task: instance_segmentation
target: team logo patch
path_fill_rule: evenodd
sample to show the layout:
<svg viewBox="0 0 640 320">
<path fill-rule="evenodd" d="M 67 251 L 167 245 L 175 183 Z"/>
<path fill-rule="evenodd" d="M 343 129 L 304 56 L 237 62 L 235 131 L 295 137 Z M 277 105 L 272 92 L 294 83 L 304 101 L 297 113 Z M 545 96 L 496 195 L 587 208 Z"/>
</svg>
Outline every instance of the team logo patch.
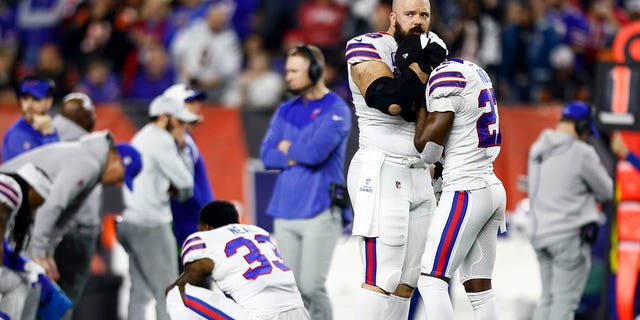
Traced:
<svg viewBox="0 0 640 320">
<path fill-rule="evenodd" d="M 359 189 L 360 193 L 361 192 L 373 193 L 373 188 L 371 185 L 371 179 L 366 179 L 365 181 L 365 185 L 361 186 Z"/>
<path fill-rule="evenodd" d="M 402 185 L 401 187 L 401 182 L 399 181 L 395 181 L 395 186 L 397 189 L 401 189 Z"/>
<path fill-rule="evenodd" d="M 316 108 L 314 109 L 313 109 L 311 114 L 310 117 L 312 119 L 318 118 L 317 117 L 320 113 L 321 109 L 320 108 Z"/>
</svg>

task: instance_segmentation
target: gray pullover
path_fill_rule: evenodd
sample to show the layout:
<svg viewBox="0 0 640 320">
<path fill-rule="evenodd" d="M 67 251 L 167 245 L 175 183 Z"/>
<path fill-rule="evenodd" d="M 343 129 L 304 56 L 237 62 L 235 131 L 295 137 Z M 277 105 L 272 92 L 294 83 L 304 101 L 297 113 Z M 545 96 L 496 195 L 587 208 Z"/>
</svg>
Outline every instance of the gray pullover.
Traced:
<svg viewBox="0 0 640 320">
<path fill-rule="evenodd" d="M 97 184 L 88 197 L 84 200 L 75 217 L 70 223 L 69 227 L 75 230 L 73 232 L 88 233 L 92 234 L 99 230 L 101 221 L 100 217 L 100 213 L 102 206 L 102 199 L 103 189 L 102 184 Z M 52 123 L 58 134 L 60 141 L 76 141 L 89 133 L 83 128 L 71 120 L 61 115 L 56 115 L 53 119 Z M 68 233 L 68 230 L 63 233 Z"/>
<path fill-rule="evenodd" d="M 26 163 L 31 162 L 44 171 L 52 179 L 52 186 L 50 194 L 41 207 L 37 211 L 28 252 L 31 257 L 43 257 L 47 255 L 53 255 L 54 250 L 84 201 L 99 182 L 106 165 L 110 144 L 106 130 L 86 135 L 76 142 L 62 142 L 45 145 L 20 155 L 3 164 L 0 168 L 0 172 L 13 172 Z"/>
<path fill-rule="evenodd" d="M 613 198 L 613 181 L 606 171 L 593 147 L 561 131 L 546 129 L 531 147 L 529 153 L 528 167 L 530 208 L 533 220 L 533 236 L 532 243 L 535 248 L 542 248 L 556 241 L 579 235 L 580 227 L 588 223 L 599 220 L 596 201 L 605 201 Z"/>
</svg>

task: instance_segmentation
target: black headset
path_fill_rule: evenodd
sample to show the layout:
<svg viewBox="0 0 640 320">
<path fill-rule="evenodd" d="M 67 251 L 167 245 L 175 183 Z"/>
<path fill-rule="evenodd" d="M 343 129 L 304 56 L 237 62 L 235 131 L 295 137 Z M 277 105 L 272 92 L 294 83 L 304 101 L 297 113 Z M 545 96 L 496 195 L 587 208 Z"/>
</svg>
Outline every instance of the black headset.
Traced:
<svg viewBox="0 0 640 320">
<path fill-rule="evenodd" d="M 591 128 L 591 116 L 589 115 L 590 116 L 580 119 L 574 121 L 575 129 L 578 135 L 581 137 L 583 133 L 588 132 Z"/>
<path fill-rule="evenodd" d="M 301 52 L 309 59 L 310 63 L 309 67 L 308 72 L 309 77 L 314 85 L 319 81 L 321 77 L 323 72 L 323 68 L 320 64 L 316 56 L 313 52 L 306 44 L 301 44 L 296 47 L 297 51 Z"/>
</svg>

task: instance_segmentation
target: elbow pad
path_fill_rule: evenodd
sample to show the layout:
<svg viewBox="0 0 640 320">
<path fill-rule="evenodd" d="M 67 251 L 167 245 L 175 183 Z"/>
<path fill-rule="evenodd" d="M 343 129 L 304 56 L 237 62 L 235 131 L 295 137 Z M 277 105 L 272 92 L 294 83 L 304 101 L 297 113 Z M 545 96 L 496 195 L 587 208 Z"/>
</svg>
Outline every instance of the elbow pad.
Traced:
<svg viewBox="0 0 640 320">
<path fill-rule="evenodd" d="M 420 154 L 421 159 L 427 164 L 431 164 L 435 163 L 441 159 L 444 149 L 444 147 L 438 144 L 431 141 L 428 141 L 425 146 L 423 150 Z"/>
<path fill-rule="evenodd" d="M 391 115 L 388 110 L 389 106 L 393 104 L 398 104 L 403 110 L 411 107 L 421 94 L 424 94 L 426 86 L 421 82 L 419 77 L 411 70 L 406 70 L 395 78 L 387 77 L 381 77 L 372 82 L 367 89 L 365 95 L 365 100 L 368 106 L 376 109 L 388 115 Z"/>
</svg>

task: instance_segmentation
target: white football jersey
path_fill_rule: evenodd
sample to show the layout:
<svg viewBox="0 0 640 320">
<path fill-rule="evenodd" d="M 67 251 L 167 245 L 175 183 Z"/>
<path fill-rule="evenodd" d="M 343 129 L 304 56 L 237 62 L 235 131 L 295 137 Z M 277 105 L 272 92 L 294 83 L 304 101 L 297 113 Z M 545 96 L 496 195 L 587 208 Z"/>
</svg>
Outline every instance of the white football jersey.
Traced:
<svg viewBox="0 0 640 320">
<path fill-rule="evenodd" d="M 447 191 L 462 190 L 471 190 L 485 187 L 486 174 L 493 174 L 493 163 L 500 151 L 501 135 L 499 124 L 498 106 L 491 80 L 485 71 L 474 63 L 458 59 L 449 59 L 441 64 L 431 73 L 427 87 L 427 107 L 429 112 L 442 112 L 451 111 L 455 113 L 453 125 L 445 146 L 443 165 L 443 190 Z"/>
<path fill-rule="evenodd" d="M 345 56 L 347 64 L 349 83 L 356 114 L 358 118 L 359 136 L 359 147 L 383 152 L 390 155 L 420 157 L 413 144 L 413 139 L 415 131 L 415 123 L 408 123 L 399 116 L 390 116 L 374 108 L 368 107 L 365 101 L 364 94 L 358 89 L 351 76 L 351 69 L 353 65 L 366 61 L 383 61 L 393 73 L 395 66 L 395 53 L 398 45 L 392 35 L 384 32 L 376 32 L 362 35 L 354 38 L 347 42 Z"/>
<path fill-rule="evenodd" d="M 295 307 L 303 306 L 302 299 L 296 285 L 293 273 L 283 262 L 276 246 L 272 243 L 268 232 L 256 226 L 240 224 L 233 224 L 211 230 L 192 234 L 183 244 L 181 257 L 184 265 L 194 261 L 207 258 L 213 260 L 215 265 L 211 276 L 221 290 L 232 298 L 254 316 L 267 315 L 291 309 Z"/>
</svg>

